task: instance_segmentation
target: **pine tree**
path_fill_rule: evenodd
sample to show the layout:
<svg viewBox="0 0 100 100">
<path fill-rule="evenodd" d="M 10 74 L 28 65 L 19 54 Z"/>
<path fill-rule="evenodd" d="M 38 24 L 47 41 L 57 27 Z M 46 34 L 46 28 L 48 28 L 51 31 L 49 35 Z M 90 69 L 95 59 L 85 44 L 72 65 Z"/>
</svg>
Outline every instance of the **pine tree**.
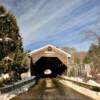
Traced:
<svg viewBox="0 0 100 100">
<path fill-rule="evenodd" d="M 26 55 L 27 54 L 23 52 L 23 46 L 22 48 L 23 43 L 22 42 L 22 38 L 20 34 L 19 33 L 19 28 L 17 24 L 15 16 L 13 15 L 9 12 L 2 6 L 0 6 L 0 73 L 7 73 L 11 74 L 11 77 L 16 80 L 18 78 L 20 78 L 20 74 L 28 70 L 28 69 L 23 66 L 24 64 L 23 65 L 23 60 Z M 4 58 L 7 58 L 7 56 L 11 58 L 12 60 L 12 62 L 11 63 L 7 62 L 5 64 Z M 1 69 L 2 66 L 2 71 Z"/>
<path fill-rule="evenodd" d="M 0 6 L 0 60 L 4 57 L 9 55 L 10 54 L 14 52 L 15 52 L 17 55 L 19 51 L 20 53 L 23 52 L 22 43 L 22 39 L 19 33 L 19 28 L 17 24 L 15 16 L 13 15 L 9 12 L 7 12 L 7 10 L 2 6 Z"/>
<path fill-rule="evenodd" d="M 100 37 L 98 35 L 98 43 L 96 44 L 92 43 L 90 47 L 87 55 L 85 59 L 84 60 L 85 63 L 92 63 L 95 69 L 96 69 L 100 70 Z"/>
</svg>

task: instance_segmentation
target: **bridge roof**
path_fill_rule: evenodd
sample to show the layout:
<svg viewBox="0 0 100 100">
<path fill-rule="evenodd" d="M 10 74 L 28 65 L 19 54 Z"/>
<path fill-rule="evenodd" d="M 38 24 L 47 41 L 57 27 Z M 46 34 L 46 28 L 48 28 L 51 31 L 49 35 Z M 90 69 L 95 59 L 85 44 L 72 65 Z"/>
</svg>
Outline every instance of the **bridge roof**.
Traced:
<svg viewBox="0 0 100 100">
<path fill-rule="evenodd" d="M 57 50 L 57 52 L 61 53 L 67 56 L 67 57 L 71 57 L 71 54 L 68 53 L 64 51 L 59 48 L 58 48 L 53 45 L 49 44 L 47 45 L 42 47 L 32 51 L 27 54 L 30 55 L 30 56 L 43 50 L 49 48 L 47 47 L 51 47 L 53 49 Z"/>
</svg>

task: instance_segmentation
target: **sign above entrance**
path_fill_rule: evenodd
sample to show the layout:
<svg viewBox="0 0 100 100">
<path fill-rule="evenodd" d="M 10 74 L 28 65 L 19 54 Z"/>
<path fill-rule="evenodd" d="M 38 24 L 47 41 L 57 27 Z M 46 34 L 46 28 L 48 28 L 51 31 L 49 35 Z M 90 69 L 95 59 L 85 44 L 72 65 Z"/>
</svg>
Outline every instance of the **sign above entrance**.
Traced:
<svg viewBox="0 0 100 100">
<path fill-rule="evenodd" d="M 51 57 L 55 57 L 55 52 L 53 51 L 45 51 L 44 54 L 44 56 Z"/>
</svg>

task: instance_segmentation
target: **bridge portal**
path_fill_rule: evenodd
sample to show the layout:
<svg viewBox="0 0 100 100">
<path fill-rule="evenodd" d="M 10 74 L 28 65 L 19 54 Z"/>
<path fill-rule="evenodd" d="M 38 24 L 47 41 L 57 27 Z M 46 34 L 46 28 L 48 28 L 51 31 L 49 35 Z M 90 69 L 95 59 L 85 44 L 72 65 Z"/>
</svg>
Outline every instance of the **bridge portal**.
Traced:
<svg viewBox="0 0 100 100">
<path fill-rule="evenodd" d="M 43 47 L 33 51 L 29 53 L 28 52 L 29 62 L 29 70 L 30 68 L 29 72 L 31 76 L 36 75 L 34 76 L 43 77 L 56 77 L 58 75 L 67 74 L 68 65 L 70 61 L 71 55 L 68 53 L 67 53 L 60 49 L 52 45 L 47 45 Z"/>
</svg>

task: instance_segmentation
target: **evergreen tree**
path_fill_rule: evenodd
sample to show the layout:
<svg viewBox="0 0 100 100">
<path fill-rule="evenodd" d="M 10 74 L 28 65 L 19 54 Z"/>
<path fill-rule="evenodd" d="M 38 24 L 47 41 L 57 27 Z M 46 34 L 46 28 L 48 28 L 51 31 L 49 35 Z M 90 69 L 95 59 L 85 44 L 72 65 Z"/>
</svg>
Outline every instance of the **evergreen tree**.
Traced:
<svg viewBox="0 0 100 100">
<path fill-rule="evenodd" d="M 3 57 L 7 56 L 13 52 L 15 52 L 17 55 L 18 52 L 22 52 L 23 51 L 22 44 L 22 39 L 19 33 L 19 26 L 18 28 L 17 24 L 15 16 L 14 16 L 9 12 L 7 12 L 5 8 L 2 6 L 0 6 L 0 61 Z"/>
<path fill-rule="evenodd" d="M 90 48 L 89 49 L 88 53 L 85 59 L 84 60 L 85 63 L 92 63 L 95 69 L 96 69 L 100 70 L 100 37 L 98 37 L 98 43 L 96 44 L 91 44 Z"/>
<path fill-rule="evenodd" d="M 0 68 L 0 72 L 3 73 L 8 73 L 12 75 L 10 76 L 14 79 L 20 78 L 20 74 L 27 71 L 28 69 L 23 66 L 24 65 L 23 63 L 23 59 L 26 55 L 26 53 L 23 53 L 23 49 L 22 45 L 23 45 L 21 36 L 20 36 L 19 32 L 19 28 L 17 24 L 15 16 L 13 15 L 9 12 L 2 6 L 0 6 L 0 64 L 3 68 L 4 69 L 2 72 Z M 5 63 L 4 58 L 8 58 L 6 57 L 7 55 L 9 59 L 9 56 L 12 60 L 13 59 L 11 63 L 10 62 L 6 62 Z"/>
</svg>

